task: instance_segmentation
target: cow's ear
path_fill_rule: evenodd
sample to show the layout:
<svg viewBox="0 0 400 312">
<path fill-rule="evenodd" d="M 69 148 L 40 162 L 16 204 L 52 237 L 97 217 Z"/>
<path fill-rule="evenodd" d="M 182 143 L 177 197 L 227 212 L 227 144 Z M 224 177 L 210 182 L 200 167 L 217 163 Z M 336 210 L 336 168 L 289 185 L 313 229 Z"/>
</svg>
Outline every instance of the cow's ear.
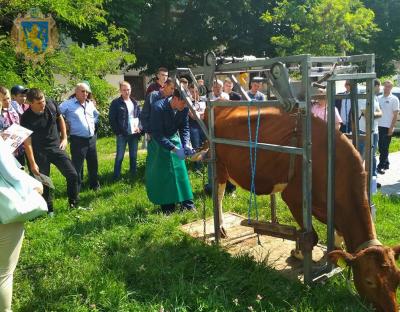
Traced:
<svg viewBox="0 0 400 312">
<path fill-rule="evenodd" d="M 336 265 L 343 268 L 343 267 L 350 266 L 352 262 L 355 258 L 350 254 L 345 251 L 341 250 L 335 250 L 331 252 L 328 255 L 329 260 Z"/>
<path fill-rule="evenodd" d="M 396 245 L 398 246 L 392 247 L 392 251 L 393 250 L 395 255 L 395 259 L 398 260 L 400 257 L 400 245 Z"/>
</svg>

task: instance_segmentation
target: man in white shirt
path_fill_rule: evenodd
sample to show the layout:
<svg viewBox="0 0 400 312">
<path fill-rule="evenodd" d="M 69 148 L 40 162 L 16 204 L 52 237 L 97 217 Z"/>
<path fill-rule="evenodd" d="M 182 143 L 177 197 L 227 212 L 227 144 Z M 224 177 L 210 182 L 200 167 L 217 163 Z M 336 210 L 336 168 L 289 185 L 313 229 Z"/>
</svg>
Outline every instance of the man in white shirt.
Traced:
<svg viewBox="0 0 400 312">
<path fill-rule="evenodd" d="M 378 122 L 379 138 L 379 150 L 380 154 L 379 161 L 377 168 L 378 173 L 383 174 L 385 170 L 389 170 L 389 162 L 388 157 L 391 140 L 399 109 L 399 100 L 396 96 L 391 93 L 393 87 L 393 83 L 388 80 L 384 82 L 384 90 L 383 94 L 378 98 L 380 107 L 382 111 L 382 117 Z"/>
<path fill-rule="evenodd" d="M 222 101 L 229 100 L 229 96 L 227 93 L 223 92 L 223 83 L 222 81 L 218 79 L 213 81 L 212 90 L 212 91 L 210 95 L 210 101 L 215 101 L 217 100 Z"/>
</svg>

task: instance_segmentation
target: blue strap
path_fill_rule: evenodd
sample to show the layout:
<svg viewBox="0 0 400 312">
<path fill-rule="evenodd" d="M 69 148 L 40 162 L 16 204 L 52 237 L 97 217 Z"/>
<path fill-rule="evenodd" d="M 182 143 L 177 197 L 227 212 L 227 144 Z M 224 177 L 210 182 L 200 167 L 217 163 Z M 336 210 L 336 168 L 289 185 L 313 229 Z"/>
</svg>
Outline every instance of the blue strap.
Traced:
<svg viewBox="0 0 400 312">
<path fill-rule="evenodd" d="M 261 112 L 258 106 L 258 112 L 256 128 L 255 139 L 252 143 L 251 127 L 250 110 L 250 105 L 248 105 L 248 122 L 249 142 L 250 163 L 251 175 L 251 179 L 250 194 L 249 201 L 248 216 L 248 220 L 252 219 L 251 218 L 251 211 L 254 203 L 256 214 L 256 218 L 258 221 L 258 213 L 257 200 L 255 192 L 255 178 L 256 170 L 257 152 L 257 148 L 259 129 Z M 253 148 L 254 150 L 254 162 L 253 159 Z"/>
</svg>

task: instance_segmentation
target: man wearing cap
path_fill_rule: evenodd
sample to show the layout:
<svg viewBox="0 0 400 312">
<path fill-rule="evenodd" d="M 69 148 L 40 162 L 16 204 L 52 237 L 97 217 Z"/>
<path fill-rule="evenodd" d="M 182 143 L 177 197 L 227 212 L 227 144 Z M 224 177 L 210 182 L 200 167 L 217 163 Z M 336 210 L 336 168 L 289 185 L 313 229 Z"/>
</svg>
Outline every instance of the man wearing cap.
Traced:
<svg viewBox="0 0 400 312">
<path fill-rule="evenodd" d="M 28 90 L 28 89 L 20 85 L 16 85 L 11 88 L 11 94 L 12 100 L 11 104 L 20 116 L 29 108 L 29 106 L 26 102 L 26 94 Z"/>
<path fill-rule="evenodd" d="M 259 91 L 262 85 L 263 79 L 262 77 L 253 77 L 251 81 L 250 90 L 247 91 L 248 96 L 249 96 L 252 101 L 266 101 L 266 95 Z"/>
<path fill-rule="evenodd" d="M 188 108 L 185 101 L 178 90 L 175 90 L 172 98 L 162 99 L 156 102 L 151 106 L 150 123 L 150 127 L 152 135 L 148 145 L 148 151 L 145 177 L 146 189 L 149 200 L 156 205 L 160 205 L 163 212 L 168 214 L 174 211 L 176 203 L 180 203 L 183 209 L 195 210 L 192 191 L 184 159 L 193 152 L 190 142 L 189 126 L 188 119 Z"/>
<path fill-rule="evenodd" d="M 96 145 L 96 140 L 95 125 L 98 121 L 99 113 L 94 105 L 92 101 L 88 100 L 88 95 L 91 91 L 87 83 L 77 83 L 75 90 L 75 96 L 63 102 L 60 106 L 60 112 L 65 118 L 69 126 L 70 138 L 70 148 L 72 161 L 77 172 L 81 172 L 84 164 L 84 160 L 86 159 L 89 179 L 89 185 L 91 189 L 96 190 L 99 188 L 98 172 L 98 161 Z M 81 186 L 81 177 L 79 174 L 79 190 Z"/>
</svg>

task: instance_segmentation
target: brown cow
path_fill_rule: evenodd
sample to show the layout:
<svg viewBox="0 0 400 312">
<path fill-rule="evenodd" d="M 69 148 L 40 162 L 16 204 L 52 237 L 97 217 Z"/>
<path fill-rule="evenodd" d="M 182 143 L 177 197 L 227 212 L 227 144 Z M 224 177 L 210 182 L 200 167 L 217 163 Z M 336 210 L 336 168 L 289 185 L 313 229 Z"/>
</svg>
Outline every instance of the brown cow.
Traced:
<svg viewBox="0 0 400 312">
<path fill-rule="evenodd" d="M 390 248 L 382 246 L 376 238 L 376 234 L 369 207 L 366 189 L 366 175 L 360 155 L 345 136 L 336 130 L 336 148 L 335 229 L 343 235 L 348 252 L 334 251 L 328 255 L 335 264 L 339 258 L 343 258 L 353 269 L 355 285 L 360 295 L 368 300 L 380 311 L 397 311 L 396 290 L 400 281 L 400 270 L 396 267 L 395 260 L 400 255 L 400 247 Z M 288 206 L 300 227 L 303 223 L 302 212 L 302 156 L 296 156 L 293 175 L 289 178 L 290 154 L 267 151 L 258 149 L 255 182 L 255 194 L 270 194 L 277 191 L 282 191 L 282 198 Z M 327 167 L 327 127 L 325 122 L 313 117 L 312 122 L 312 213 L 320 221 L 326 223 Z M 217 162 L 217 174 L 220 217 L 222 221 L 222 200 L 227 179 L 247 190 L 250 190 L 251 176 L 250 172 L 249 148 L 220 144 L 216 144 Z M 297 114 L 283 113 L 277 109 L 269 108 L 261 111 L 259 142 L 290 146 L 296 136 L 295 145 L 302 146 L 301 120 Z M 216 107 L 215 112 L 215 137 L 248 141 L 248 116 L 246 107 Z M 257 109 L 253 108 L 251 113 L 252 137 L 254 138 L 257 116 Z M 221 233 L 225 232 L 222 224 Z M 315 244 L 318 239 L 315 233 Z"/>
</svg>

